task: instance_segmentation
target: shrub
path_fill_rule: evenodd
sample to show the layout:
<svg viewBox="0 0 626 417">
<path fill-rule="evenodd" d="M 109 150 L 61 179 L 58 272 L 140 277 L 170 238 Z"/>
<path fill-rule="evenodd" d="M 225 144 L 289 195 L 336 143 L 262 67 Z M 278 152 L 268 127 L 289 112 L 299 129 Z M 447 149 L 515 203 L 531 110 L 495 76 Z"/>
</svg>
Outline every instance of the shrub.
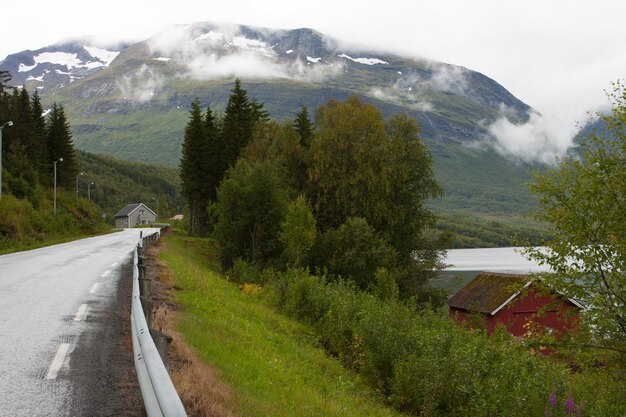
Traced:
<svg viewBox="0 0 626 417">
<path fill-rule="evenodd" d="M 573 403 L 579 413 L 601 416 L 625 415 L 623 377 L 595 370 L 584 370 L 574 374 L 562 363 L 545 358 L 532 356 L 526 346 L 505 333 L 489 339 L 484 332 L 457 327 L 447 316 L 447 311 L 427 309 L 417 311 L 396 299 L 386 300 L 359 290 L 348 281 L 329 281 L 325 278 L 312 275 L 306 270 L 291 270 L 281 276 L 272 286 L 278 305 L 285 313 L 311 325 L 316 329 L 320 342 L 329 353 L 339 358 L 345 366 L 361 374 L 367 382 L 385 396 L 393 406 L 412 415 L 429 416 L 564 416 L 566 402 Z M 556 395 L 556 406 L 551 405 L 551 395 Z"/>
<path fill-rule="evenodd" d="M 393 269 L 397 263 L 397 255 L 393 247 L 377 235 L 375 230 L 362 218 L 350 218 L 337 229 L 328 230 L 317 240 L 312 250 L 311 263 L 318 267 L 326 267 L 329 273 L 354 281 L 360 289 L 366 289 L 373 282 L 376 271 L 382 267 Z"/>
</svg>

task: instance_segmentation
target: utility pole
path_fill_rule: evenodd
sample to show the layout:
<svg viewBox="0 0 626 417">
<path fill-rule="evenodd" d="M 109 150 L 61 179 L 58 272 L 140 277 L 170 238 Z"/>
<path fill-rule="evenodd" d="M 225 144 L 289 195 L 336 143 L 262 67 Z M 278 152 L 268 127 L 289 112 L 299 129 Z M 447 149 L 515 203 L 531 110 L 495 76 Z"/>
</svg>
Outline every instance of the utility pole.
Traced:
<svg viewBox="0 0 626 417">
<path fill-rule="evenodd" d="M 95 186 L 95 184 L 96 183 L 92 182 L 88 185 L 88 198 L 91 202 L 90 192 L 91 186 Z"/>
<path fill-rule="evenodd" d="M 2 196 L 2 132 L 5 127 L 9 126 L 13 126 L 13 121 L 9 121 L 5 123 L 0 127 L 0 200 Z"/>
</svg>

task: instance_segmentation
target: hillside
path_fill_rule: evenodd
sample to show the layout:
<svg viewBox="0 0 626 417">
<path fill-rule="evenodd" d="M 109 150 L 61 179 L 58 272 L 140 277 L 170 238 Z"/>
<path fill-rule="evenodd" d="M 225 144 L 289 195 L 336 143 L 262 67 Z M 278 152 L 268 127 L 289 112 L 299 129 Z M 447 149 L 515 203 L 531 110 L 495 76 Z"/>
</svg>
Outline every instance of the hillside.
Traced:
<svg viewBox="0 0 626 417">
<path fill-rule="evenodd" d="M 78 155 L 80 169 L 83 174 L 78 176 L 78 192 L 80 197 L 87 197 L 89 184 L 93 183 L 89 193 L 93 201 L 100 207 L 107 223 L 113 224 L 113 215 L 127 204 L 139 201 L 143 202 L 158 213 L 158 220 L 165 220 L 177 213 L 184 213 L 184 202 L 180 194 L 178 173 L 176 169 L 153 165 L 118 160 L 107 155 L 98 155 L 80 151 Z"/>
<path fill-rule="evenodd" d="M 510 215 L 524 213 L 534 204 L 522 185 L 528 180 L 529 165 L 511 162 L 488 148 L 488 126 L 503 116 L 516 123 L 527 120 L 531 109 L 491 78 L 463 67 L 422 59 L 414 59 L 360 47 L 345 47 L 339 42 L 311 29 L 279 30 L 210 23 L 174 27 L 142 42 L 108 49 L 94 47 L 89 39 L 80 39 L 36 50 L 10 55 L 0 66 L 14 74 L 14 83 L 37 89 L 47 105 L 55 101 L 64 105 L 73 129 L 75 145 L 80 149 L 125 159 L 174 167 L 178 164 L 183 133 L 190 104 L 197 96 L 203 105 L 223 109 L 236 76 L 241 78 L 249 95 L 264 103 L 271 116 L 280 120 L 292 118 L 302 103 L 313 109 L 333 98 L 341 100 L 357 94 L 362 101 L 374 104 L 387 116 L 397 112 L 405 112 L 418 119 L 424 139 L 434 156 L 437 176 L 447 194 L 434 205 L 440 211 L 466 210 Z"/>
</svg>

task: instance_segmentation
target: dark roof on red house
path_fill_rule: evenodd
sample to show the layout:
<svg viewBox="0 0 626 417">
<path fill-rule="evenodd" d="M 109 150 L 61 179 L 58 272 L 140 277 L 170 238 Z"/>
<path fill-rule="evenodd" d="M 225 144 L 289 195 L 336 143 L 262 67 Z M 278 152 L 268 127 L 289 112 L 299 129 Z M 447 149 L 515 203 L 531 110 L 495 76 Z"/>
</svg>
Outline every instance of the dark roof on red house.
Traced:
<svg viewBox="0 0 626 417">
<path fill-rule="evenodd" d="M 491 272 L 484 272 L 480 274 L 447 301 L 448 305 L 453 308 L 494 315 L 505 306 L 518 296 L 524 288 L 528 287 L 533 281 L 528 275 L 499 273 Z M 582 308 L 581 304 L 575 300 L 569 299 L 570 302 L 580 308 Z"/>
<path fill-rule="evenodd" d="M 492 313 L 501 306 L 522 289 L 529 283 L 529 277 L 526 275 L 506 274 L 500 273 L 482 272 L 452 297 L 447 302 L 450 307 L 471 311 L 485 313 Z"/>
</svg>

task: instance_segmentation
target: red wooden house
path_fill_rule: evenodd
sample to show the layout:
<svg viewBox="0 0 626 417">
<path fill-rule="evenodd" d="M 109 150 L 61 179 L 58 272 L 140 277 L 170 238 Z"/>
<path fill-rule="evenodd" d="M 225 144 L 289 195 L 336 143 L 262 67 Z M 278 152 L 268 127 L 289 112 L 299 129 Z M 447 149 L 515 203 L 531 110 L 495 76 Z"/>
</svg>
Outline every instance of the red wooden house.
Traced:
<svg viewBox="0 0 626 417">
<path fill-rule="evenodd" d="M 460 322 L 464 322 L 478 319 L 483 322 L 488 334 L 492 334 L 497 326 L 502 325 L 511 333 L 516 336 L 526 336 L 531 332 L 544 331 L 555 335 L 562 334 L 577 328 L 578 322 L 578 310 L 583 307 L 579 302 L 573 299 L 569 299 L 553 291 L 546 290 L 537 279 L 532 279 L 527 275 L 508 274 L 489 272 L 483 272 L 448 300 L 451 317 Z"/>
</svg>

